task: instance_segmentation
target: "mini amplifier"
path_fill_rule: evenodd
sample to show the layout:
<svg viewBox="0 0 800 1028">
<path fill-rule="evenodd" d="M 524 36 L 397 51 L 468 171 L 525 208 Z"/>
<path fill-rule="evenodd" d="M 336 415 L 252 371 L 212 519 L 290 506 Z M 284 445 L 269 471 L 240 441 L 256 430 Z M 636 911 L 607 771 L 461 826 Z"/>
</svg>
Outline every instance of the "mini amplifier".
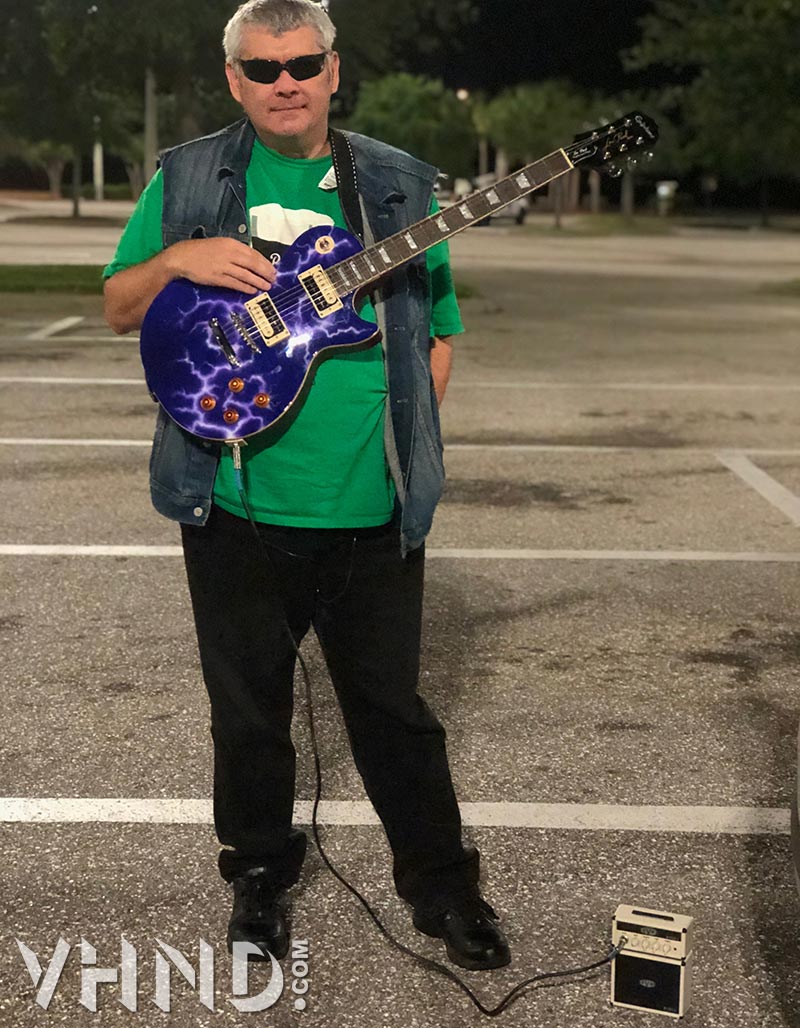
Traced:
<svg viewBox="0 0 800 1028">
<path fill-rule="evenodd" d="M 625 905 L 617 907 L 612 925 L 612 941 L 615 946 L 624 941 L 624 948 L 612 963 L 611 1000 L 613 1005 L 654 1012 L 677 1018 L 683 1017 L 690 1007 L 692 963 L 692 917 Z"/>
</svg>

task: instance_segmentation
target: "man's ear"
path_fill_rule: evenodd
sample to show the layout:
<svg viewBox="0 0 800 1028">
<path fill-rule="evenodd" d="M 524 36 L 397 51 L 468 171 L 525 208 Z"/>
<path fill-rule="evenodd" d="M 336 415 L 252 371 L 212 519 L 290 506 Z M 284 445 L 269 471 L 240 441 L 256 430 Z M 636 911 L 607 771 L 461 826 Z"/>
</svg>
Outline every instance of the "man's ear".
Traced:
<svg viewBox="0 0 800 1028">
<path fill-rule="evenodd" d="M 226 62 L 225 69 L 226 75 L 230 91 L 233 97 L 237 102 L 241 103 L 241 93 L 238 74 L 237 70 L 230 64 Z"/>
<path fill-rule="evenodd" d="M 339 87 L 339 67 L 340 61 L 338 52 L 332 51 L 329 57 L 329 63 L 331 78 L 331 95 L 337 92 Z"/>
</svg>

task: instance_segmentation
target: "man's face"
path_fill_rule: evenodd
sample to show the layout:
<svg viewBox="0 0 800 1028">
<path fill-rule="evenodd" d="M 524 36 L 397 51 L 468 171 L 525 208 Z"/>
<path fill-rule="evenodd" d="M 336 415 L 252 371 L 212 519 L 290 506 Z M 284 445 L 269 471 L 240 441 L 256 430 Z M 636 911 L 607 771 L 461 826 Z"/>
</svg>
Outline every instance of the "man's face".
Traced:
<svg viewBox="0 0 800 1028">
<path fill-rule="evenodd" d="M 268 141 L 269 137 L 288 138 L 312 138 L 326 134 L 330 98 L 339 86 L 338 54 L 332 53 L 327 58 L 321 73 L 316 77 L 296 82 L 285 68 L 274 83 L 269 84 L 253 82 L 247 79 L 238 64 L 225 66 L 231 92 L 252 122 L 259 136 Z M 239 59 L 248 60 L 257 58 L 285 62 L 295 57 L 319 53 L 323 50 L 314 28 L 307 26 L 276 36 L 257 26 L 245 26 Z"/>
</svg>

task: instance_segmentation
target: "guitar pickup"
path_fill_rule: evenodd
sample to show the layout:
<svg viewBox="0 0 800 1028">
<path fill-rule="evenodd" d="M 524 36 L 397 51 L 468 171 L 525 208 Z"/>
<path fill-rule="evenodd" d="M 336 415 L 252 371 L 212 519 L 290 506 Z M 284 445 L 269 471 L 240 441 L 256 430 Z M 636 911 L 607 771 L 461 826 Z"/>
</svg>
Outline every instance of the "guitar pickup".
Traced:
<svg viewBox="0 0 800 1028">
<path fill-rule="evenodd" d="M 240 363 L 218 319 L 212 318 L 209 325 L 214 336 L 229 363 L 234 367 L 239 367 Z"/>
<path fill-rule="evenodd" d="M 312 302 L 320 318 L 327 317 L 343 307 L 343 303 L 326 272 L 320 264 L 309 269 L 298 276 L 302 285 Z"/>
<path fill-rule="evenodd" d="M 290 333 L 271 299 L 266 292 L 249 301 L 244 305 L 251 317 L 259 334 L 266 345 L 272 346 L 289 337 Z"/>
</svg>

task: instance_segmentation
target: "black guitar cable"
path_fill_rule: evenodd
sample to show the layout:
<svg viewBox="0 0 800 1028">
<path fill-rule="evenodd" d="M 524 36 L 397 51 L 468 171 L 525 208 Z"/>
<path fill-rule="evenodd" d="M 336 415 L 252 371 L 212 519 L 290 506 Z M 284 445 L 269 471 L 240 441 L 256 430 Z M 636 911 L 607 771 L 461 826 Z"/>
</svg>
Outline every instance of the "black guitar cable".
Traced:
<svg viewBox="0 0 800 1028">
<path fill-rule="evenodd" d="M 612 962 L 626 945 L 627 939 L 623 937 L 605 957 L 582 967 L 558 971 L 539 973 L 519 983 L 493 1008 L 486 1007 L 463 980 L 446 966 L 414 951 L 396 940 L 384 926 L 367 901 L 333 865 L 324 851 L 320 838 L 316 818 L 322 792 L 322 776 L 313 715 L 310 677 L 305 661 L 295 640 L 280 600 L 280 593 L 277 589 L 275 594 L 283 614 L 283 623 L 300 664 L 305 685 L 309 725 L 316 775 L 316 790 L 312 813 L 312 830 L 316 846 L 322 859 L 335 878 L 351 892 L 362 905 L 390 944 L 431 970 L 441 973 L 452 981 L 466 994 L 483 1014 L 489 1017 L 496 1017 L 517 1000 L 527 986 L 547 980 L 575 976 L 588 973 Z M 243 478 L 240 446 L 243 441 L 232 442 L 234 478 L 245 511 L 264 555 L 274 582 L 278 583 L 278 575 L 271 558 L 267 544 L 259 531 L 247 500 Z M 345 589 L 347 588 L 352 567 L 352 552 Z"/>
</svg>

